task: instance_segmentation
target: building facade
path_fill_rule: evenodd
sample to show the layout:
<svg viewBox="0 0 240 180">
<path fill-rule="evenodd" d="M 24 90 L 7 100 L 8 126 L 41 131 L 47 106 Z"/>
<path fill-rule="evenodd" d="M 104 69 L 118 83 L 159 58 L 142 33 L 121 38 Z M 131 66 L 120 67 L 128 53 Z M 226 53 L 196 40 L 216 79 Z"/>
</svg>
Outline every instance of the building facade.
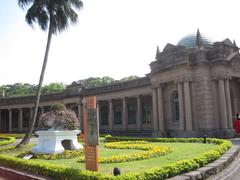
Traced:
<svg viewBox="0 0 240 180">
<path fill-rule="evenodd" d="M 47 111 L 50 105 L 57 103 L 62 103 L 75 111 L 80 120 L 80 128 L 83 128 L 82 111 L 82 98 L 89 96 L 96 96 L 99 115 L 100 132 L 126 135 L 130 134 L 137 135 L 151 135 L 161 137 L 199 137 L 205 135 L 216 137 L 232 137 L 234 134 L 233 125 L 234 115 L 240 111 L 240 58 L 239 49 L 236 44 L 228 39 L 220 42 L 211 42 L 198 31 L 196 34 L 187 36 L 180 40 L 177 45 L 167 44 L 161 53 L 157 47 L 156 59 L 150 64 L 151 72 L 145 77 L 129 81 L 98 87 L 86 89 L 81 83 L 75 82 L 68 86 L 64 92 L 46 95 L 42 95 L 40 104 L 39 113 Z M 34 104 L 34 96 L 24 96 L 26 97 L 4 98 L 0 98 L 0 128 L 2 132 L 23 132 L 27 130 L 29 126 Z"/>
</svg>

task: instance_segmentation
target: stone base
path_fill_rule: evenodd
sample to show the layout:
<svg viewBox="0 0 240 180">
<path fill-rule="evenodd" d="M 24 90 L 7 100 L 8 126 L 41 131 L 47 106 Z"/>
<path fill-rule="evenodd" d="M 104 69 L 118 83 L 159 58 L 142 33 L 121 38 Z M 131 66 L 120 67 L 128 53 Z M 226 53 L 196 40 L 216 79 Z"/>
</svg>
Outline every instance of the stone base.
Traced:
<svg viewBox="0 0 240 180">
<path fill-rule="evenodd" d="M 163 131 L 156 131 L 152 133 L 152 137 L 167 137 L 167 133 Z"/>
<path fill-rule="evenodd" d="M 30 150 L 34 153 L 41 154 L 47 154 L 60 153 L 64 152 L 65 149 L 72 150 L 82 149 L 83 147 L 82 145 L 78 143 L 77 138 L 77 134 L 78 134 L 82 131 L 76 130 L 72 130 L 58 131 L 54 131 L 48 130 L 50 131 L 39 131 L 35 132 L 39 137 L 37 146 L 36 146 Z"/>
<path fill-rule="evenodd" d="M 200 137 L 204 137 L 202 136 L 207 135 L 207 137 L 225 138 L 232 138 L 234 137 L 236 133 L 234 129 L 220 129 L 218 130 L 201 130 L 199 133 Z"/>
</svg>

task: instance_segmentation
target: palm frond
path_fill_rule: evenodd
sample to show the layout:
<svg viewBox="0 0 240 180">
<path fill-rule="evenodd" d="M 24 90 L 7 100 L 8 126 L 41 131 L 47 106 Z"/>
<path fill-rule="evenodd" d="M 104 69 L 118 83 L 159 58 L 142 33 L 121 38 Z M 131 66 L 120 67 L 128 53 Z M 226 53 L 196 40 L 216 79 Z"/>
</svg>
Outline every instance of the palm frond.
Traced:
<svg viewBox="0 0 240 180">
<path fill-rule="evenodd" d="M 64 9 L 66 16 L 68 16 L 71 23 L 73 23 L 73 24 L 77 22 L 78 20 L 78 15 L 77 14 L 73 9 L 69 8 L 64 8 Z"/>
<path fill-rule="evenodd" d="M 73 5 L 74 8 L 79 9 L 83 7 L 83 5 L 82 1 L 78 0 L 69 0 L 70 4 Z"/>
<path fill-rule="evenodd" d="M 35 2 L 33 4 L 28 10 L 25 19 L 26 17 L 26 21 L 29 25 L 33 26 L 34 23 L 38 23 L 38 24 L 43 31 L 47 30 L 48 24 L 49 19 L 48 14 L 45 9 L 45 8 L 42 7 L 39 3 Z"/>
<path fill-rule="evenodd" d="M 18 0 L 18 5 L 23 9 L 27 8 L 25 7 L 28 6 L 30 4 L 31 4 L 35 1 L 33 0 Z"/>
<path fill-rule="evenodd" d="M 49 26 L 50 23 L 51 25 L 51 30 L 53 34 L 56 34 L 57 32 L 61 32 L 68 28 L 69 24 L 73 24 L 77 22 L 78 20 L 78 16 L 74 9 L 78 9 L 82 8 L 83 4 L 81 0 L 18 0 L 19 6 L 23 8 L 31 4 L 31 6 L 28 10 L 26 16 L 26 20 L 29 25 L 33 26 L 33 24 L 37 23 L 40 27 L 41 29 L 45 31 Z"/>
</svg>

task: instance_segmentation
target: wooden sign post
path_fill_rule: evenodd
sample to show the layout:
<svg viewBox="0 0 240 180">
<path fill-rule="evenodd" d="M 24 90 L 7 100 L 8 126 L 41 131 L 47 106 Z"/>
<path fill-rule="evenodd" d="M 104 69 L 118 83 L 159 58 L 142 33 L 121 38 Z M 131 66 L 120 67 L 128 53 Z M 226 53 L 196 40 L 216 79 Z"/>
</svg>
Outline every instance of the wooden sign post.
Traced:
<svg viewBox="0 0 240 180">
<path fill-rule="evenodd" d="M 91 97 L 87 97 L 83 99 L 83 111 L 84 118 L 83 116 L 84 122 L 84 140 L 85 146 L 84 144 L 85 160 L 85 164 L 86 170 L 97 171 L 99 171 L 99 165 L 98 161 L 99 157 L 99 151 L 98 147 L 99 143 L 99 126 L 97 116 L 96 99 L 95 95 Z"/>
</svg>

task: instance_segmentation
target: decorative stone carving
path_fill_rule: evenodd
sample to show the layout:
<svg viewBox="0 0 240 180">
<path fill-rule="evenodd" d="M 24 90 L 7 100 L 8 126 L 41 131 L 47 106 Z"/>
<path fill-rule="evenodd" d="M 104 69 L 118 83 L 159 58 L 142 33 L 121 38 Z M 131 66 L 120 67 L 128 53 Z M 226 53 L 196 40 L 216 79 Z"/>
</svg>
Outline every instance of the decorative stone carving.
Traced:
<svg viewBox="0 0 240 180">
<path fill-rule="evenodd" d="M 213 72 L 212 75 L 212 79 L 215 80 L 224 79 L 222 80 L 227 79 L 231 79 L 230 73 L 228 72 L 223 71 L 219 71 L 217 72 Z"/>
<path fill-rule="evenodd" d="M 240 66 L 240 55 L 238 54 L 233 57 L 232 57 L 231 61 L 230 59 L 231 65 L 233 70 L 239 72 Z"/>
<path fill-rule="evenodd" d="M 173 67 L 180 64 L 184 63 L 189 62 L 189 51 L 183 46 L 176 46 L 169 44 L 167 44 L 164 49 L 163 52 L 157 54 L 157 61 L 150 64 L 152 72 L 152 73 L 155 72 L 168 68 Z"/>
<path fill-rule="evenodd" d="M 158 87 L 159 85 L 159 84 L 158 80 L 154 79 L 151 79 L 152 88 L 154 89 Z"/>
<path fill-rule="evenodd" d="M 191 75 L 178 75 L 175 79 L 175 83 L 188 82 L 194 81 L 193 80 L 193 79 Z"/>
</svg>

